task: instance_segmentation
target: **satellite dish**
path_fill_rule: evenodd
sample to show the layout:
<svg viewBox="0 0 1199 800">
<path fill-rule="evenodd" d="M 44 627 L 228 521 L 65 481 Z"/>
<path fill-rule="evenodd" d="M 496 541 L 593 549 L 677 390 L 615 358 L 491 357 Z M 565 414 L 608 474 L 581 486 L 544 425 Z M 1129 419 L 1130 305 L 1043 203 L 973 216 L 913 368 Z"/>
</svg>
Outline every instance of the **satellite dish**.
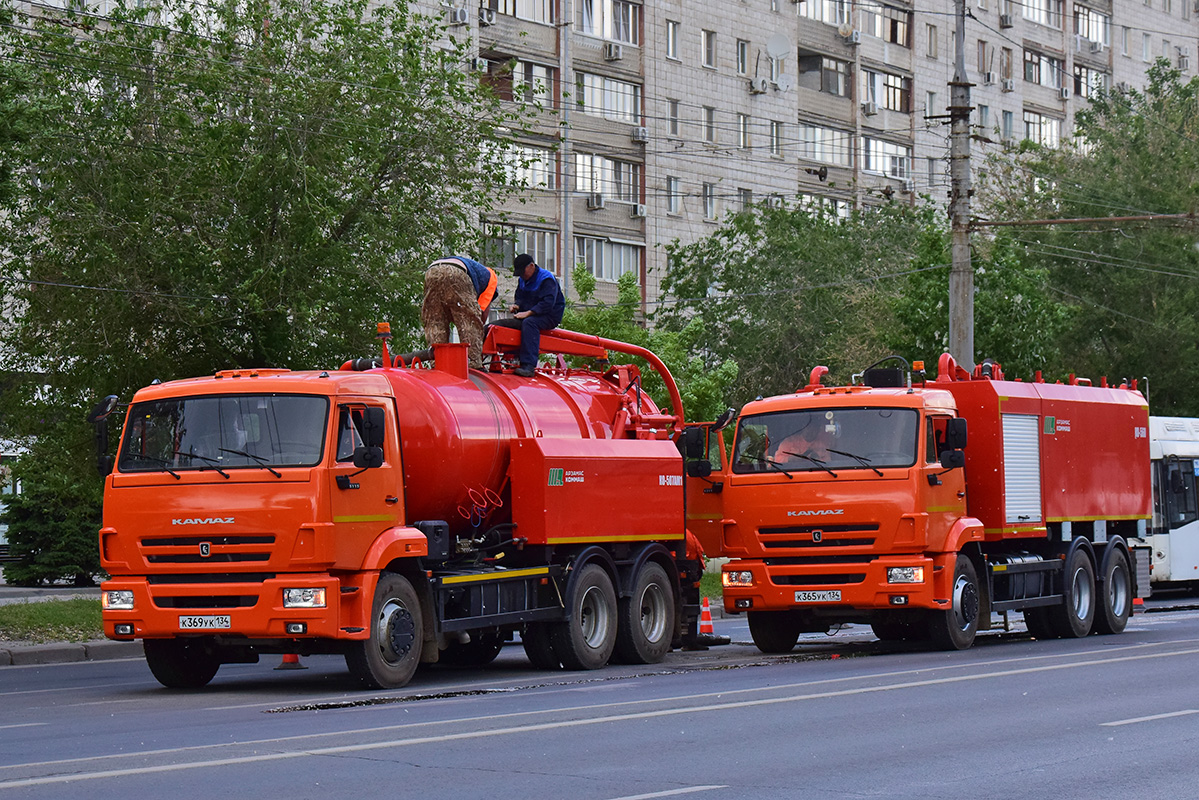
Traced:
<svg viewBox="0 0 1199 800">
<path fill-rule="evenodd" d="M 791 50 L 791 44 L 789 39 L 785 34 L 779 33 L 775 33 L 768 38 L 766 45 L 766 49 L 769 56 L 776 59 L 787 56 Z"/>
<path fill-rule="evenodd" d="M 843 38 L 848 38 L 852 35 L 853 31 L 853 26 L 847 23 L 842 23 L 838 28 L 838 34 Z"/>
<path fill-rule="evenodd" d="M 775 82 L 777 87 L 780 91 L 788 91 L 794 86 L 794 82 L 791 76 L 787 74 L 780 74 Z"/>
</svg>

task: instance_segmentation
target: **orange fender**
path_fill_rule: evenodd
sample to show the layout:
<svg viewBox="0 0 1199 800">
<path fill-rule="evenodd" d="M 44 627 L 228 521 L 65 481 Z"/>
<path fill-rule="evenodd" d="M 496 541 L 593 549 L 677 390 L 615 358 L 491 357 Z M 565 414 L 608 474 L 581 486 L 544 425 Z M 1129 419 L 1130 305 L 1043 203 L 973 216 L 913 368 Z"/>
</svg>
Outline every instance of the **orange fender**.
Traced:
<svg viewBox="0 0 1199 800">
<path fill-rule="evenodd" d="M 362 570 L 381 570 L 395 560 L 428 555 L 428 544 L 426 536 L 417 529 L 408 527 L 397 527 L 389 529 L 378 536 L 365 554 L 361 567 Z"/>
</svg>

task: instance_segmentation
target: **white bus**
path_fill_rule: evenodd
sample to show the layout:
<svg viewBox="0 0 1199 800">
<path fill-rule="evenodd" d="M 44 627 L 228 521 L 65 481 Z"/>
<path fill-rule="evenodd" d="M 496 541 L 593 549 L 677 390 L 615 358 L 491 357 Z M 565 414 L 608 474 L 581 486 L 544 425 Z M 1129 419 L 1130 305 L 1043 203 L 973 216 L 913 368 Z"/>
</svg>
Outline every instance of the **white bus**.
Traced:
<svg viewBox="0 0 1199 800">
<path fill-rule="evenodd" d="M 1199 589 L 1199 505 L 1196 493 L 1196 476 L 1199 471 L 1199 419 L 1150 416 L 1150 437 L 1154 492 L 1154 514 L 1149 542 L 1152 550 L 1151 585 L 1154 589 L 1173 587 Z"/>
</svg>

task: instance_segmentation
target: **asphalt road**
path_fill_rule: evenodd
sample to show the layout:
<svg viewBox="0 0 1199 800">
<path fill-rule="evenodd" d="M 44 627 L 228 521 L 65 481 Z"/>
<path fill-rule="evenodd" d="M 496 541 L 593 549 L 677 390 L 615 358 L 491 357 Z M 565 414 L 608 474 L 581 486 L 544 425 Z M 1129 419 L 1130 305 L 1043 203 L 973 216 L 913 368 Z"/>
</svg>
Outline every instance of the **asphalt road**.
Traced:
<svg viewBox="0 0 1199 800">
<path fill-rule="evenodd" d="M 449 798 L 545 797 L 598 800 L 686 796 L 717 798 L 1184 798 L 1199 795 L 1199 703 L 1193 678 L 1199 653 L 1199 611 L 1138 615 L 1122 636 L 1037 642 L 1020 632 L 983 635 L 973 650 L 937 654 L 875 643 L 864 627 L 804 640 L 791 656 L 763 656 L 751 644 L 741 618 L 717 620 L 717 631 L 733 635 L 734 645 L 701 653 L 672 653 L 663 665 L 582 673 L 531 671 L 519 647 L 509 647 L 488 670 L 427 669 L 402 691 L 361 693 L 350 685 L 341 658 L 304 658 L 305 670 L 275 671 L 276 661 L 224 667 L 208 690 L 181 693 L 160 688 L 139 658 L 0 669 L 0 795 L 6 797 L 175 798 L 245 797 L 292 798 L 411 796 Z"/>
</svg>

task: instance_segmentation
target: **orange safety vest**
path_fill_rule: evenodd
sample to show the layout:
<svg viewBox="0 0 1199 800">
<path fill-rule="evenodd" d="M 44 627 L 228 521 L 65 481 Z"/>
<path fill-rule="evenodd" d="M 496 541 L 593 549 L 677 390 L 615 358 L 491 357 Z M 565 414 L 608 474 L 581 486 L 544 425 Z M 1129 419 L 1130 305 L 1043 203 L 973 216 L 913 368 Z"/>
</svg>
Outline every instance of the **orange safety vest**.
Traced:
<svg viewBox="0 0 1199 800">
<path fill-rule="evenodd" d="M 485 319 L 489 307 L 496 294 L 497 282 L 497 277 L 494 270 L 488 268 L 489 277 L 487 285 L 478 298 L 480 310 Z"/>
</svg>

